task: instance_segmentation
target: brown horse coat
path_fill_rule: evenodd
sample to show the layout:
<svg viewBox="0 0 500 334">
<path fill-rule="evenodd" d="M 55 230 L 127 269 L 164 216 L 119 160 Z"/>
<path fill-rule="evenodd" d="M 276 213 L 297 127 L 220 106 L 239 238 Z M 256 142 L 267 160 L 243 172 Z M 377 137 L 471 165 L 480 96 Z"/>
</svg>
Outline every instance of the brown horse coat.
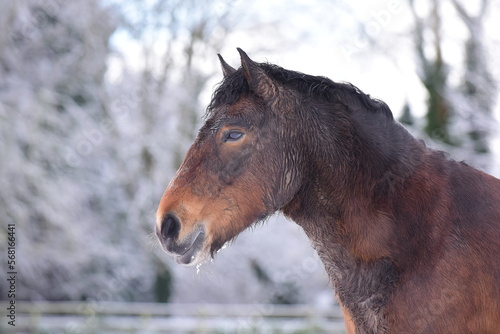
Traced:
<svg viewBox="0 0 500 334">
<path fill-rule="evenodd" d="M 414 138 L 393 119 L 390 109 L 382 102 L 371 98 L 352 85 L 335 83 L 328 79 L 286 70 L 273 65 L 255 63 L 241 49 L 242 67 L 236 71 L 221 59 L 225 79 L 215 93 L 208 110 L 206 122 L 176 175 L 165 192 L 158 209 L 156 231 L 162 246 L 182 264 L 198 264 L 247 227 L 279 210 L 304 229 L 321 258 L 343 308 L 349 333 L 500 333 L 500 181 L 463 163 L 448 159 L 443 153 L 431 150 Z"/>
</svg>

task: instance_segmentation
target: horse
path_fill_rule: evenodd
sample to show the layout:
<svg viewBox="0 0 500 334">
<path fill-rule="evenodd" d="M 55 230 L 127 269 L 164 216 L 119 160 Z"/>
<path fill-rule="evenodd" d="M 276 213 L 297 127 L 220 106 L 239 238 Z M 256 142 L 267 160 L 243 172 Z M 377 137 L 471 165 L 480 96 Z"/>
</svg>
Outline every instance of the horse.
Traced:
<svg viewBox="0 0 500 334">
<path fill-rule="evenodd" d="M 156 216 L 155 232 L 164 250 L 180 264 L 195 265 L 214 255 L 220 248 L 248 227 L 279 211 L 302 227 L 324 264 L 343 312 L 347 333 L 500 333 L 500 180 L 427 147 L 423 141 L 415 139 L 395 118 L 385 103 L 366 94 L 352 84 L 335 82 L 325 77 L 313 76 L 285 69 L 272 64 L 255 62 L 240 48 L 241 67 L 234 69 L 219 55 L 224 78 L 214 92 L 198 135 L 160 201 Z"/>
</svg>

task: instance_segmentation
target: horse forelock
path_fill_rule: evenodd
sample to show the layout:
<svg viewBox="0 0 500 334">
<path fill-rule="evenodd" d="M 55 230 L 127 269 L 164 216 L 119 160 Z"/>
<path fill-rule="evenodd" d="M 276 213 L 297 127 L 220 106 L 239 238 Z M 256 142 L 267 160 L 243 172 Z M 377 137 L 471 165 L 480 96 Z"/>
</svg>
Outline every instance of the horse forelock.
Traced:
<svg viewBox="0 0 500 334">
<path fill-rule="evenodd" d="M 250 92 L 249 86 L 244 76 L 241 68 L 236 71 L 226 76 L 222 82 L 218 86 L 214 92 L 210 103 L 207 107 L 206 112 L 204 118 L 208 119 L 214 116 L 216 110 L 223 105 L 232 105 L 238 101 L 241 96 Z"/>
</svg>

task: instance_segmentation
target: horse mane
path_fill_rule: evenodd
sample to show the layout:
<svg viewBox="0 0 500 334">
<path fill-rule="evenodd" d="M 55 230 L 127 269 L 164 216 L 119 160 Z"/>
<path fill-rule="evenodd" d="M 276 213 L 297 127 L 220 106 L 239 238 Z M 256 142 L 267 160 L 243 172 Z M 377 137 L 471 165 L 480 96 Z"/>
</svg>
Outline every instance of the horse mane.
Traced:
<svg viewBox="0 0 500 334">
<path fill-rule="evenodd" d="M 309 75 L 299 72 L 288 70 L 276 65 L 267 63 L 260 63 L 259 65 L 266 73 L 271 78 L 285 87 L 295 90 L 305 97 L 311 98 L 321 101 L 329 103 L 335 102 L 344 104 L 348 103 L 355 104 L 360 104 L 367 110 L 374 113 L 380 113 L 392 120 L 393 116 L 391 110 L 383 101 L 372 98 L 350 83 L 338 83 L 322 76 L 315 76 Z M 236 103 L 240 96 L 250 93 L 250 88 L 244 76 L 242 68 L 224 78 L 216 89 L 208 106 L 205 116 L 207 119 L 213 115 L 215 109 L 222 105 L 226 104 L 230 105 Z"/>
</svg>

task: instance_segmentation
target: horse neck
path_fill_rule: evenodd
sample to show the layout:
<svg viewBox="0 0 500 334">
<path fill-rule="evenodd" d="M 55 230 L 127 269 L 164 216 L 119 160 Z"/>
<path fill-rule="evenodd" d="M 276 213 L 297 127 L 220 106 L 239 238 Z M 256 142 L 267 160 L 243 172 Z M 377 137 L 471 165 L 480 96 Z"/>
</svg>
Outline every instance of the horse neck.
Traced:
<svg viewBox="0 0 500 334">
<path fill-rule="evenodd" d="M 313 152 L 322 152 L 319 157 L 308 159 L 312 163 L 305 168 L 310 171 L 302 187 L 294 198 L 283 210 L 284 214 L 302 226 L 325 263 L 339 257 L 349 257 L 354 261 L 369 261 L 391 257 L 391 243 L 394 239 L 395 227 L 391 220 L 391 214 L 388 208 L 389 197 L 396 196 L 397 188 L 405 179 L 410 178 L 420 164 L 425 148 L 393 120 L 384 119 L 382 115 L 361 115 L 353 114 L 345 129 L 334 129 L 334 133 L 348 133 L 349 137 L 341 138 L 333 136 L 330 143 L 321 143 L 322 150 L 309 150 Z M 339 142 L 346 146 L 338 149 Z"/>
</svg>

